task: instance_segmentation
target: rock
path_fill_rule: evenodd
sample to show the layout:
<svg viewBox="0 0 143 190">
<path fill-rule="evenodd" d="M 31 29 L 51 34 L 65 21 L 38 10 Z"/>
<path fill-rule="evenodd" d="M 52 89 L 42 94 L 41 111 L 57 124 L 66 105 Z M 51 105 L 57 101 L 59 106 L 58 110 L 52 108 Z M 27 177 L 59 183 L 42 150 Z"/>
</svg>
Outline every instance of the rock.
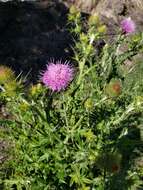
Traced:
<svg viewBox="0 0 143 190">
<path fill-rule="evenodd" d="M 95 14 L 99 14 L 108 26 L 110 25 L 111 29 L 114 30 L 116 29 L 114 27 L 118 26 L 121 20 L 125 17 L 131 17 L 135 22 L 137 26 L 137 30 L 139 31 L 143 31 L 143 19 L 142 21 L 143 15 L 143 1 L 139 0 L 135 1 L 133 0 L 127 1 L 129 0 L 101 0 L 95 8 L 95 9 L 92 10 L 92 14 L 97 13 Z"/>
<path fill-rule="evenodd" d="M 81 12 L 89 13 L 93 12 L 92 11 L 96 6 L 100 0 L 63 0 L 63 1 L 68 7 L 74 4 Z"/>
<path fill-rule="evenodd" d="M 53 1 L 49 0 L 50 1 L 28 2 L 19 2 L 15 3 L 14 1 L 10 2 L 2 3 L 0 1 L 0 43 L 0 62 L 5 65 L 10 66 L 18 76 L 22 71 L 22 75 L 28 75 L 29 82 L 36 82 L 39 78 L 39 73 L 46 67 L 47 61 L 53 58 L 56 60 L 60 59 L 65 60 L 70 60 L 72 52 L 71 48 L 72 42 L 72 38 L 67 25 L 67 15 L 68 11 L 67 7 L 63 4 L 57 1 Z"/>
<path fill-rule="evenodd" d="M 82 12 L 88 13 L 91 14 L 97 14 L 101 16 L 103 22 L 108 26 L 110 33 L 115 32 L 119 25 L 121 20 L 126 17 L 131 17 L 135 22 L 137 26 L 137 30 L 139 31 L 143 31 L 143 1 L 141 0 L 85 0 L 68 0 L 66 4 L 68 4 L 69 7 L 72 3 L 73 4 Z"/>
</svg>

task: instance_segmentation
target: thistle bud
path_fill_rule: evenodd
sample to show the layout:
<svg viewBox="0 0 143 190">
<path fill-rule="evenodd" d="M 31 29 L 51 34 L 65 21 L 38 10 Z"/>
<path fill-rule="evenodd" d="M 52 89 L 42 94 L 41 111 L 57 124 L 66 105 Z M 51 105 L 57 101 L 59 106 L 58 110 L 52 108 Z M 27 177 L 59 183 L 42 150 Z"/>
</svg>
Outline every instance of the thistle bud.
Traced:
<svg viewBox="0 0 143 190">
<path fill-rule="evenodd" d="M 102 25 L 97 28 L 97 29 L 99 33 L 106 33 L 107 32 L 107 28 L 106 25 Z"/>
<path fill-rule="evenodd" d="M 42 90 L 42 86 L 39 82 L 38 84 L 34 85 L 30 88 L 30 95 L 34 96 L 39 94 Z"/>
<path fill-rule="evenodd" d="M 121 81 L 117 79 L 113 79 L 109 82 L 110 83 L 106 85 L 105 91 L 108 96 L 112 97 L 116 97 L 120 95 L 122 90 L 122 88 Z"/>
<path fill-rule="evenodd" d="M 119 153 L 117 152 L 113 152 L 115 153 L 104 153 L 101 155 L 100 156 L 97 160 L 97 164 L 100 169 L 103 169 L 109 172 L 114 173 L 119 172 L 121 167 L 121 165 L 122 155 Z"/>
<path fill-rule="evenodd" d="M 85 101 L 84 106 L 88 111 L 92 109 L 94 105 L 93 100 L 90 98 L 89 98 Z"/>
<path fill-rule="evenodd" d="M 15 79 L 15 77 L 14 73 L 9 67 L 1 65 L 0 68 L 0 84 L 5 84 L 7 82 Z"/>
<path fill-rule="evenodd" d="M 99 25 L 100 23 L 100 19 L 98 15 L 91 15 L 88 20 L 89 25 Z"/>
</svg>

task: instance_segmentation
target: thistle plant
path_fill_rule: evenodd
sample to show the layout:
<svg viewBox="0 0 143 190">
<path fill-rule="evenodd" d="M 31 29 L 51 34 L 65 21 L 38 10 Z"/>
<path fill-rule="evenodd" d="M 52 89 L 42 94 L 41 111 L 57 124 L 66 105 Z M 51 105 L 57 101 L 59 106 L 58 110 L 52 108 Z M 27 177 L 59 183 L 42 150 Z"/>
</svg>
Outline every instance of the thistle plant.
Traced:
<svg viewBox="0 0 143 190">
<path fill-rule="evenodd" d="M 128 84 L 129 78 L 135 76 L 136 69 L 125 73 L 119 72 L 125 61 L 129 59 L 132 61 L 134 56 L 142 51 L 143 38 L 142 34 L 125 35 L 122 31 L 111 44 L 107 41 L 104 47 L 102 47 L 99 54 L 96 53 L 95 44 L 98 40 L 103 39 L 106 41 L 106 30 L 104 25 L 96 15 L 87 19 L 86 24 L 79 12 L 72 7 L 69 14 L 69 22 L 71 27 L 71 31 L 76 40 L 75 41 L 73 63 L 76 63 L 77 67 L 57 61 L 49 63 L 46 70 L 42 72 L 42 75 L 39 80 L 43 83 L 29 87 L 29 92 L 18 93 L 16 99 L 9 97 L 5 97 L 6 105 L 11 117 L 7 119 L 1 124 L 8 128 L 7 135 L 10 139 L 13 146 L 12 158 L 5 167 L 9 172 L 4 176 L 1 182 L 3 186 L 4 190 L 16 189 L 37 190 L 62 190 L 66 189 L 70 190 L 105 190 L 118 189 L 125 190 L 134 188 L 138 189 L 143 187 L 142 180 L 142 169 L 135 164 L 137 159 L 141 158 L 142 146 L 142 141 L 141 132 L 143 124 L 142 116 L 143 112 L 143 95 L 141 91 L 139 94 L 132 93 L 138 84 L 138 91 L 142 85 L 133 81 L 130 88 L 126 88 Z M 125 43 L 129 48 L 119 55 L 118 50 Z M 121 27 L 119 24 L 119 32 Z"/>
</svg>

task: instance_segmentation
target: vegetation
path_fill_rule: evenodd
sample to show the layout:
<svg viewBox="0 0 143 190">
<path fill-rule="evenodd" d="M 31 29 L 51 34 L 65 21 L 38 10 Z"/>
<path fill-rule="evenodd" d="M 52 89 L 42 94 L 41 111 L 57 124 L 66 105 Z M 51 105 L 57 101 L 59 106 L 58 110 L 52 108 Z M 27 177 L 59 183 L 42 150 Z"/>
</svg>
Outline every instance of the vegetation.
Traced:
<svg viewBox="0 0 143 190">
<path fill-rule="evenodd" d="M 3 66 L 0 67 L 0 85 L 1 89 L 0 98 L 8 117 L 0 117 L 1 133 L 1 138 L 9 143 L 7 151 L 8 157 L 2 165 L 1 170 L 1 187 L 5 190 L 10 190 L 14 189 L 21 190 L 81 190 L 136 190 L 143 189 L 143 185 L 142 181 L 143 175 L 142 145 L 143 137 L 143 78 L 141 77 L 143 72 L 143 61 L 134 61 L 134 56 L 142 52 L 143 38 L 143 33 L 129 34 L 125 34 L 120 28 L 111 43 L 107 42 L 104 46 L 96 48 L 96 43 L 103 39 L 107 41 L 106 26 L 102 24 L 97 16 L 90 16 L 86 25 L 78 11 L 73 7 L 71 7 L 68 19 L 71 30 L 75 40 L 74 55 L 72 59 L 74 72 L 74 78 L 65 90 L 52 90 L 46 86 L 39 82 L 28 89 L 24 87 L 23 80 L 15 77 L 13 72 L 9 69 Z M 119 50 L 125 43 L 127 47 L 126 51 L 120 52 Z M 132 64 L 124 64 L 129 60 Z"/>
</svg>

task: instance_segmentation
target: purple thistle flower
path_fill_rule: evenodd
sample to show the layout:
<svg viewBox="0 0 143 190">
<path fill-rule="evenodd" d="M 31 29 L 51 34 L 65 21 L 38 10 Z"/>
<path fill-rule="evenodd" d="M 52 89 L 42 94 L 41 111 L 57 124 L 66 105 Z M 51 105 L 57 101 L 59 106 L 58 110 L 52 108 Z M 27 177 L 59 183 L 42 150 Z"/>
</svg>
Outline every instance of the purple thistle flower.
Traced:
<svg viewBox="0 0 143 190">
<path fill-rule="evenodd" d="M 74 70 L 71 65 L 67 62 L 63 63 L 61 61 L 57 61 L 55 64 L 53 60 L 52 62 L 51 62 L 47 65 L 47 69 L 42 73 L 42 75 L 41 79 L 43 83 L 53 91 L 58 91 L 65 90 L 65 89 L 72 80 L 74 75 Z"/>
<path fill-rule="evenodd" d="M 135 32 L 136 25 L 135 24 L 133 20 L 129 17 L 130 18 L 127 18 L 121 21 L 121 25 L 122 31 L 126 34 Z"/>
</svg>

